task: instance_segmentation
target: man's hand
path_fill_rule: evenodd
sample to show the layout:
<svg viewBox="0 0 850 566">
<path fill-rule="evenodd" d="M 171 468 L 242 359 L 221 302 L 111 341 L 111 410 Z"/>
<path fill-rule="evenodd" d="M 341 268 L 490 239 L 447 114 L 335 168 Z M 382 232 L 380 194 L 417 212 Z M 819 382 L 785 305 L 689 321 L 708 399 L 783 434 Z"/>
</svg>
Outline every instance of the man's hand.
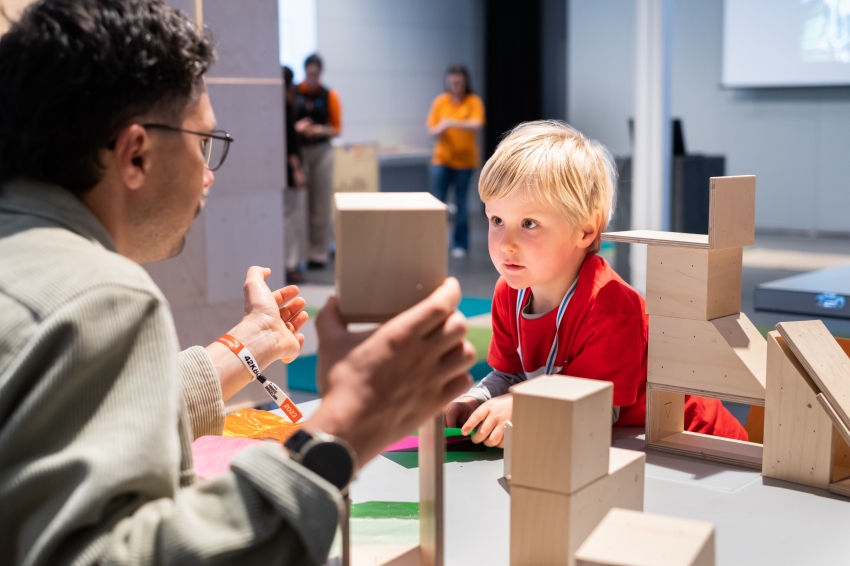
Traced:
<svg viewBox="0 0 850 566">
<path fill-rule="evenodd" d="M 319 363 L 317 379 L 324 397 L 321 407 L 305 424 L 346 439 L 356 450 L 361 466 L 377 455 L 386 446 L 410 433 L 430 417 L 439 413 L 447 403 L 471 387 L 471 378 L 467 372 L 476 360 L 475 348 L 464 339 L 467 331 L 465 317 L 455 310 L 460 300 L 460 289 L 456 279 L 449 279 L 423 301 L 371 332 L 349 333 L 340 317 L 335 298 L 330 299 L 315 321 L 319 337 Z"/>
<path fill-rule="evenodd" d="M 477 398 L 465 396 L 452 402 L 447 408 L 445 418 L 445 426 L 451 428 L 457 428 L 468 420 L 472 414 L 481 404 Z"/>
<path fill-rule="evenodd" d="M 495 447 L 504 447 L 504 424 L 511 418 L 512 410 L 512 394 L 506 394 L 486 401 L 475 410 L 462 427 L 462 434 L 468 435 L 477 428 L 476 434 L 471 439 L 476 443 L 483 442 L 486 446 Z"/>
<path fill-rule="evenodd" d="M 264 280 L 271 274 L 271 269 L 254 266 L 248 269 L 243 291 L 244 295 L 244 314 L 242 322 L 227 332 L 247 346 L 256 359 L 261 371 L 278 358 L 287 363 L 298 357 L 304 342 L 304 335 L 298 332 L 308 319 L 308 314 L 302 310 L 305 305 L 304 299 L 298 296 L 297 286 L 288 286 L 272 292 Z M 244 367 L 239 359 L 225 346 L 216 342 L 205 348 L 218 371 L 224 400 L 229 399 L 255 377 Z"/>
</svg>

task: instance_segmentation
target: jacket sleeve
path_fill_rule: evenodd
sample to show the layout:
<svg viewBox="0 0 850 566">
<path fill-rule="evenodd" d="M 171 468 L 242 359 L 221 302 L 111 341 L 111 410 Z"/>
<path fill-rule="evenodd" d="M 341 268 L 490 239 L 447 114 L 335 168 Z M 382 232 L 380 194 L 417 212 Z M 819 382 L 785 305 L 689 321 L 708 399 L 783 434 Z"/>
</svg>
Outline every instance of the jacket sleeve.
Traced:
<svg viewBox="0 0 850 566">
<path fill-rule="evenodd" d="M 180 372 L 182 380 L 183 392 L 187 405 L 194 439 L 207 435 L 222 435 L 225 421 L 224 403 L 222 398 L 221 385 L 217 371 L 211 360 L 203 347 L 195 346 L 183 351 L 179 354 Z"/>
<path fill-rule="evenodd" d="M 0 509 L 0 553 L 17 553 L 11 562 L 37 565 L 60 564 L 316 564 L 324 562 L 336 530 L 340 497 L 330 484 L 288 459 L 283 448 L 275 444 L 252 447 L 234 460 L 230 471 L 214 481 L 199 482 L 180 489 L 181 444 L 179 430 L 182 393 L 193 378 L 211 386 L 213 376 L 191 349 L 182 355 L 183 383 L 176 336 L 166 304 L 152 293 L 115 286 L 91 289 L 41 320 L 34 320 L 34 329 L 18 355 L 0 375 Z M 221 399 L 208 390 L 187 405 L 205 406 Z M 214 418 L 195 420 L 201 428 L 212 425 Z"/>
</svg>

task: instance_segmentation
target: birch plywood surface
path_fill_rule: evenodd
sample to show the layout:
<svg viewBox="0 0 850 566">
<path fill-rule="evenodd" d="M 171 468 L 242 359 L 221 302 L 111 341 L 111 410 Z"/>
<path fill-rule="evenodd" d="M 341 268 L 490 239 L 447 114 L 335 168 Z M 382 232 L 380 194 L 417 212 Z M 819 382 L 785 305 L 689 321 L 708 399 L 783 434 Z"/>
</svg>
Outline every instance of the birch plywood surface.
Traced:
<svg viewBox="0 0 850 566">
<path fill-rule="evenodd" d="M 809 374 L 846 428 L 850 425 L 850 359 L 822 322 L 818 321 L 784 322 L 777 325 L 778 330 L 794 354 Z"/>
<path fill-rule="evenodd" d="M 693 320 L 650 315 L 648 382 L 681 388 L 760 400 L 765 398 L 766 341 L 744 313 L 707 321 Z"/>
<path fill-rule="evenodd" d="M 709 249 L 709 235 L 669 232 L 650 230 L 629 230 L 631 231 L 611 232 L 602 233 L 602 240 L 609 241 L 627 243 L 632 243 L 701 249 Z"/>
<path fill-rule="evenodd" d="M 733 176 L 731 177 L 714 177 L 710 179 L 709 242 L 712 249 L 718 249 L 750 246 L 754 244 L 754 228 L 756 181 L 755 176 Z"/>
</svg>

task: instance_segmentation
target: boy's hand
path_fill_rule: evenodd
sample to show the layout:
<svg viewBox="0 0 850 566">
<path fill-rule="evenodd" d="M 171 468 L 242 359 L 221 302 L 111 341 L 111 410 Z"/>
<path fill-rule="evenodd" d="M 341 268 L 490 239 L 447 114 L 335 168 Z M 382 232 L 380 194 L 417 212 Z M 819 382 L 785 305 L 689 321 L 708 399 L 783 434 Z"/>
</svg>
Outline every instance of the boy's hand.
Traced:
<svg viewBox="0 0 850 566">
<path fill-rule="evenodd" d="M 464 396 L 453 402 L 447 407 L 445 418 L 445 426 L 451 428 L 457 428 L 461 423 L 465 423 L 481 403 L 475 397 Z"/>
<path fill-rule="evenodd" d="M 462 434 L 469 435 L 475 427 L 478 431 L 471 438 L 474 443 L 482 443 L 490 447 L 504 447 L 504 426 L 506 421 L 510 420 L 512 413 L 512 394 L 506 394 L 489 400 L 476 409 L 468 419 L 462 428 Z"/>
</svg>

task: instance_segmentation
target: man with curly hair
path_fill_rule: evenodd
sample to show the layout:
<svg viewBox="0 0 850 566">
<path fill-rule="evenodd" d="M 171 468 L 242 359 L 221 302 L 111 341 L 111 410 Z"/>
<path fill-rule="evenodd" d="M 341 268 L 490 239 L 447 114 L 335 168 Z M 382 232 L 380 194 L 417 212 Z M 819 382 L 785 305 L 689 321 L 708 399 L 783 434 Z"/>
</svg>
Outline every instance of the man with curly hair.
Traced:
<svg viewBox="0 0 850 566">
<path fill-rule="evenodd" d="M 224 401 L 252 380 L 253 376 L 223 343 L 180 351 L 167 300 L 139 264 L 177 255 L 233 139 L 218 130 L 203 78 L 215 55 L 210 41 L 184 15 L 158 0 L 41 0 L 30 6 L 0 41 L 0 564 L 324 564 L 336 529 L 343 490 L 356 469 L 468 388 L 475 349 L 465 340 L 465 320 L 455 310 L 461 297 L 457 281 L 449 280 L 423 302 L 371 333 L 350 334 L 341 321 L 333 298 L 319 316 L 319 380 L 324 402 L 301 428 L 315 441 L 347 449 L 332 459 L 348 472 L 341 480 L 337 468 L 312 468 L 298 447 L 265 443 L 250 447 L 234 459 L 229 472 L 212 481 L 198 481 L 192 468 L 192 439 L 223 432 Z M 304 338 L 298 331 L 307 318 L 295 286 L 273 291 L 264 284 L 270 270 L 251 267 L 245 283 L 245 316 L 228 334 L 251 351 L 260 370 L 275 360 L 298 356 Z"/>
</svg>

